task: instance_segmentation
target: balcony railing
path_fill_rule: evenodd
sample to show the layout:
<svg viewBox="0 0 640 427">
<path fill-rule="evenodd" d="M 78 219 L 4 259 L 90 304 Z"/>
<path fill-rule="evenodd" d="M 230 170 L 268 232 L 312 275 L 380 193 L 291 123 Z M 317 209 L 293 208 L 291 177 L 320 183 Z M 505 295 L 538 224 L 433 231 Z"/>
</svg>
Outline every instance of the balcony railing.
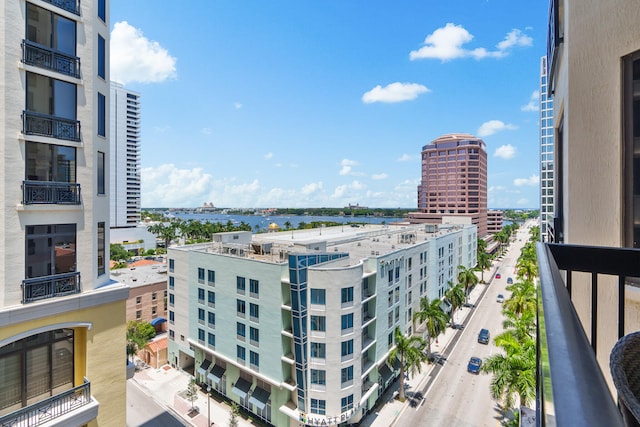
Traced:
<svg viewBox="0 0 640 427">
<path fill-rule="evenodd" d="M 621 415 L 611 394 L 595 356 L 598 329 L 598 286 L 606 286 L 609 281 L 599 283 L 598 275 L 617 276 L 617 317 L 618 321 L 617 336 L 624 336 L 625 287 L 628 278 L 640 276 L 640 250 L 621 248 L 613 248 L 537 243 L 540 283 L 538 288 L 537 377 L 537 425 L 623 426 Z M 591 305 L 590 321 L 591 342 L 587 337 L 571 299 L 573 272 L 591 273 Z"/>
<path fill-rule="evenodd" d="M 80 0 L 42 0 L 44 1 L 79 16 L 80 14 Z"/>
<path fill-rule="evenodd" d="M 34 44 L 24 39 L 22 44 L 23 54 L 23 64 L 32 65 L 50 70 L 76 78 L 80 78 L 80 58 L 67 55 L 58 51 Z"/>
<path fill-rule="evenodd" d="M 80 184 L 76 183 L 41 181 L 34 181 L 28 180 L 23 182 L 22 191 L 23 189 L 23 204 L 27 205 L 34 204 L 51 204 L 80 205 Z"/>
<path fill-rule="evenodd" d="M 23 127 L 22 134 L 29 135 L 35 135 L 55 138 L 63 140 L 80 142 L 80 122 L 76 120 L 67 119 L 30 111 L 23 111 L 22 117 Z"/>
<path fill-rule="evenodd" d="M 71 413 L 92 402 L 90 387 L 90 382 L 84 377 L 84 383 L 81 385 L 8 414 L 0 418 L 0 426 L 24 426 L 35 427 L 49 423 L 58 418 Z"/>
<path fill-rule="evenodd" d="M 28 303 L 40 300 L 79 293 L 81 291 L 80 272 L 73 272 L 61 274 L 25 279 L 22 284 L 23 298 L 22 303 Z"/>
</svg>

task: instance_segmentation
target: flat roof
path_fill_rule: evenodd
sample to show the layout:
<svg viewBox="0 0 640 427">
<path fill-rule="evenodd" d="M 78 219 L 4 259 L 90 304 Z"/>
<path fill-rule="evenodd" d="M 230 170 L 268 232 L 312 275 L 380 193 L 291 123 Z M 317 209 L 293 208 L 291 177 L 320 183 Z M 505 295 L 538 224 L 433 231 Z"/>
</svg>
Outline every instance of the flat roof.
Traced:
<svg viewBox="0 0 640 427">
<path fill-rule="evenodd" d="M 158 263 L 150 265 L 138 266 L 110 270 L 110 277 L 114 280 L 132 287 L 136 287 L 159 283 L 160 282 L 166 282 L 167 278 L 167 265 L 163 263 Z"/>
</svg>

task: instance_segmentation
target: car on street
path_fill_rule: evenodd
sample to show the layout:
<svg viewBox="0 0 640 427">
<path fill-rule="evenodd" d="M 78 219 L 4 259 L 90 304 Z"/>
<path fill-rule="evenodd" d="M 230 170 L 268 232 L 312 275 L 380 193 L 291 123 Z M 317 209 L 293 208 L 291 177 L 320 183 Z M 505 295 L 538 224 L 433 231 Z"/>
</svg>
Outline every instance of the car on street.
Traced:
<svg viewBox="0 0 640 427">
<path fill-rule="evenodd" d="M 468 363 L 467 370 L 470 373 L 475 374 L 479 374 L 480 368 L 482 364 L 482 360 L 480 358 L 476 357 L 471 357 Z"/>
<path fill-rule="evenodd" d="M 490 334 L 488 329 L 484 329 L 484 328 L 479 332 L 478 339 L 478 343 L 485 344 L 489 344 Z"/>
<path fill-rule="evenodd" d="M 507 280 L 507 284 L 513 284 L 513 280 L 512 277 L 508 277 Z"/>
<path fill-rule="evenodd" d="M 501 279 L 501 274 L 499 273 L 495 275 L 496 280 L 497 279 Z"/>
<path fill-rule="evenodd" d="M 499 303 L 503 303 L 504 301 L 504 295 L 502 294 L 498 294 L 497 297 L 496 301 Z"/>
</svg>

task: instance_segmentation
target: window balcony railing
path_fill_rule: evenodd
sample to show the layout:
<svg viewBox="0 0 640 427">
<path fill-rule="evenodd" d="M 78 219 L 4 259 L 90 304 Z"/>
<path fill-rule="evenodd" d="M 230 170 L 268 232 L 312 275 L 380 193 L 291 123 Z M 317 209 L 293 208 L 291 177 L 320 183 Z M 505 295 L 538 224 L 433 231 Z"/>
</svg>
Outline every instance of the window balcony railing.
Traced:
<svg viewBox="0 0 640 427">
<path fill-rule="evenodd" d="M 22 117 L 23 127 L 22 133 L 26 135 L 32 135 L 48 137 L 70 141 L 80 142 L 80 122 L 76 120 L 61 118 L 50 115 L 29 111 L 23 111 Z"/>
<path fill-rule="evenodd" d="M 51 204 L 76 205 L 80 205 L 80 184 L 78 183 L 39 181 L 25 180 L 22 185 L 23 195 L 23 205 L 40 204 Z"/>
<path fill-rule="evenodd" d="M 609 280 L 599 282 L 598 277 L 613 276 L 618 280 L 614 285 L 618 296 L 616 316 L 618 325 L 617 332 L 618 339 L 625 334 L 625 288 L 628 278 L 640 277 L 640 249 L 614 248 L 537 243 L 540 284 L 538 288 L 537 375 L 537 425 L 622 426 L 622 418 L 596 359 L 596 347 L 598 332 L 598 286 L 606 286 L 614 282 Z M 571 297 L 573 276 L 574 272 L 591 274 L 591 307 L 590 318 L 584 323 L 590 327 L 590 342 L 575 309 Z"/>
<path fill-rule="evenodd" d="M 23 298 L 22 303 L 28 303 L 40 300 L 75 294 L 81 292 L 80 272 L 72 272 L 61 274 L 25 279 L 22 284 Z"/>
<path fill-rule="evenodd" d="M 90 383 L 85 377 L 83 384 L 66 391 L 10 413 L 4 416 L 0 417 L 0 426 L 26 426 L 35 427 L 47 424 L 50 425 L 56 425 L 55 420 L 64 416 L 68 416 L 74 412 L 82 410 L 85 406 L 96 402 L 91 398 Z M 75 419 L 81 420 L 85 423 L 95 419 L 98 411 L 96 406 L 94 410 L 95 414 L 86 414 Z"/>
<path fill-rule="evenodd" d="M 79 16 L 80 14 L 80 0 L 42 0 L 48 3 L 58 7 L 62 9 L 75 14 Z"/>
<path fill-rule="evenodd" d="M 80 78 L 80 59 L 42 46 L 37 45 L 24 39 L 22 45 L 23 55 L 22 62 L 25 64 L 40 67 L 73 77 Z"/>
</svg>

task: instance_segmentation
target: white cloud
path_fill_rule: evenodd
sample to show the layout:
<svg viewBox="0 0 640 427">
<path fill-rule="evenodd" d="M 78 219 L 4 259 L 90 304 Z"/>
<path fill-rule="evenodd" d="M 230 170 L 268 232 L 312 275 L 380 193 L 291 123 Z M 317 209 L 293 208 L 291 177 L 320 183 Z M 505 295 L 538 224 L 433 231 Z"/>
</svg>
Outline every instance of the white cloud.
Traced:
<svg viewBox="0 0 640 427">
<path fill-rule="evenodd" d="M 520 178 L 514 179 L 514 185 L 517 186 L 534 186 L 539 185 L 540 180 L 538 175 L 537 174 L 533 174 L 528 178 Z"/>
<path fill-rule="evenodd" d="M 212 129 L 210 128 L 203 128 L 201 132 L 206 135 L 211 135 L 212 133 Z"/>
<path fill-rule="evenodd" d="M 273 153 L 271 152 L 270 152 L 266 154 L 265 153 L 264 158 L 267 160 L 271 159 L 273 157 Z"/>
<path fill-rule="evenodd" d="M 233 104 L 235 109 L 241 109 L 243 106 L 243 104 L 239 102 L 236 102 Z"/>
<path fill-rule="evenodd" d="M 514 157 L 516 153 L 516 148 L 510 144 L 506 144 L 499 147 L 498 147 L 494 153 L 494 157 L 499 157 L 505 159 L 510 159 Z"/>
<path fill-rule="evenodd" d="M 366 185 L 356 180 L 355 180 L 349 184 L 343 184 L 336 187 L 331 197 L 335 199 L 343 198 L 348 195 L 350 197 L 359 195 L 356 193 L 358 190 L 362 190 L 366 188 Z"/>
<path fill-rule="evenodd" d="M 487 57 L 500 58 L 507 56 L 512 48 L 518 46 L 530 46 L 532 43 L 532 38 L 524 34 L 520 30 L 515 29 L 508 33 L 503 40 L 496 45 L 497 50 L 490 51 L 483 47 L 472 49 L 466 49 L 462 46 L 473 40 L 474 36 L 463 27 L 452 23 L 447 23 L 445 26 L 437 29 L 426 37 L 424 41 L 424 46 L 419 49 L 410 52 L 410 60 L 431 58 L 432 59 L 439 59 L 443 62 L 458 58 L 471 57 L 479 60 Z"/>
<path fill-rule="evenodd" d="M 404 162 L 409 161 L 413 159 L 413 156 L 405 153 L 401 155 L 396 161 L 400 162 Z"/>
<path fill-rule="evenodd" d="M 303 186 L 301 192 L 305 195 L 309 195 L 316 192 L 321 191 L 323 187 L 323 183 L 321 181 L 319 182 L 307 184 Z"/>
<path fill-rule="evenodd" d="M 143 206 L 191 206 L 193 200 L 210 200 L 208 196 L 208 192 L 213 181 L 213 177 L 209 174 L 204 172 L 201 168 L 187 169 L 180 169 L 172 164 L 164 164 L 157 167 L 150 167 L 141 169 L 141 176 L 143 192 L 142 203 Z"/>
<path fill-rule="evenodd" d="M 341 166 L 342 166 L 341 170 L 339 172 L 340 175 L 348 175 L 353 173 L 352 170 L 353 166 L 359 165 L 357 161 L 355 161 L 347 159 L 343 159 L 341 162 Z"/>
<path fill-rule="evenodd" d="M 479 137 L 484 137 L 492 135 L 500 131 L 507 130 L 513 130 L 517 129 L 517 126 L 510 124 L 506 124 L 499 120 L 491 120 L 482 124 L 478 129 L 477 133 Z"/>
<path fill-rule="evenodd" d="M 524 198 L 521 198 L 517 200 L 516 204 L 519 206 L 528 206 L 528 199 Z"/>
<path fill-rule="evenodd" d="M 375 174 L 371 175 L 371 178 L 374 180 L 382 180 L 388 178 L 388 174 L 384 173 L 379 173 L 381 174 Z"/>
<path fill-rule="evenodd" d="M 362 96 L 362 101 L 367 104 L 377 102 L 394 103 L 412 100 L 418 97 L 418 95 L 431 91 L 426 87 L 416 83 L 404 83 L 396 82 L 390 84 L 383 88 L 379 84 Z"/>
<path fill-rule="evenodd" d="M 539 91 L 535 89 L 531 95 L 528 103 L 522 106 L 521 107 L 521 111 L 530 112 L 534 112 L 539 111 Z"/>
<path fill-rule="evenodd" d="M 110 44 L 110 62 L 111 80 L 126 84 L 131 82 L 150 83 L 155 83 L 177 78 L 176 65 L 176 58 L 171 56 L 168 51 L 157 42 L 147 39 L 140 30 L 130 25 L 125 21 L 114 23 Z"/>
</svg>

